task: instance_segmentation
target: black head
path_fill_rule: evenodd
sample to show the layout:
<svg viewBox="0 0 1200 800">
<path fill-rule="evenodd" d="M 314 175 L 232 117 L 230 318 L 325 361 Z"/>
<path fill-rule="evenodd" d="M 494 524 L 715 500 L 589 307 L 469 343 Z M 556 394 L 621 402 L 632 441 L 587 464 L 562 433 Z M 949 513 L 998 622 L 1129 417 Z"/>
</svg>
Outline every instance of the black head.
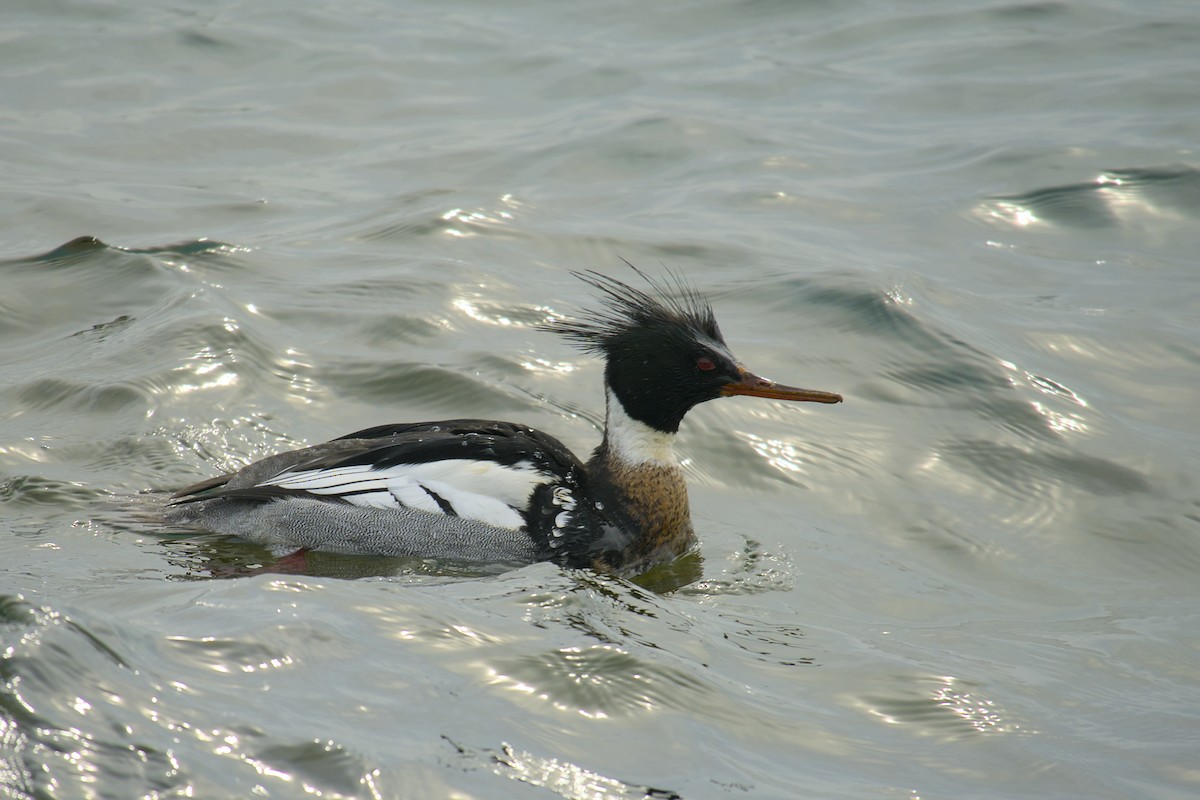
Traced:
<svg viewBox="0 0 1200 800">
<path fill-rule="evenodd" d="M 630 265 L 649 286 L 649 292 L 593 271 L 573 274 L 602 292 L 602 309 L 588 312 L 582 320 L 555 320 L 541 327 L 566 336 L 582 348 L 606 358 L 605 380 L 629 416 L 661 431 L 675 433 L 683 417 L 694 405 L 726 395 L 746 394 L 784 399 L 841 402 L 840 395 L 783 387 L 749 373 L 729 352 L 709 303 L 677 274 L 659 283 Z"/>
</svg>

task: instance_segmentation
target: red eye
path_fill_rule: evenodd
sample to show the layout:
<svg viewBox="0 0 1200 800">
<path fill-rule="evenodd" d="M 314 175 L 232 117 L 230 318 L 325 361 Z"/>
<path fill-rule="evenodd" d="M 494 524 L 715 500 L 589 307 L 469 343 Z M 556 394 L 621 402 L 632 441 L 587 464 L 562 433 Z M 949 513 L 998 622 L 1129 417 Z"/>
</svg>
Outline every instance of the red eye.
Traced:
<svg viewBox="0 0 1200 800">
<path fill-rule="evenodd" d="M 706 356 L 700 356 L 696 362 L 696 367 L 702 371 L 710 371 L 716 368 L 716 364 L 712 359 Z"/>
</svg>

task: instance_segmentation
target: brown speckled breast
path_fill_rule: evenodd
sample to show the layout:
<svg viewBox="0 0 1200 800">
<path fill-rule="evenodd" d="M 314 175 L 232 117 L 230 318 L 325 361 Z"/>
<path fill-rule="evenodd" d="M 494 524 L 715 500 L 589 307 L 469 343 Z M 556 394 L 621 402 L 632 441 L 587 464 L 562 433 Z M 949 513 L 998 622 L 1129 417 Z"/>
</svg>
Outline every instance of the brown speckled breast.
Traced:
<svg viewBox="0 0 1200 800">
<path fill-rule="evenodd" d="M 610 570 L 618 566 L 623 572 L 635 567 L 639 569 L 680 556 L 695 542 L 683 469 L 677 466 L 653 465 L 629 465 L 608 460 L 602 469 L 610 490 L 619 500 L 623 509 L 630 517 L 639 534 L 626 548 L 622 565 L 614 565 L 598 561 L 594 567 Z"/>
</svg>

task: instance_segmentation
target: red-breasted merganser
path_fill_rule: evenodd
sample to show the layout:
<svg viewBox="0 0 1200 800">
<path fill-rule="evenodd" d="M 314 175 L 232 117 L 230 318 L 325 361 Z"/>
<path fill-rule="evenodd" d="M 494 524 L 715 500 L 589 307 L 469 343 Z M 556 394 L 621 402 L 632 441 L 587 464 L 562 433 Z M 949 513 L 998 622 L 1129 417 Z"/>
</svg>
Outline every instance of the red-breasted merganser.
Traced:
<svg viewBox="0 0 1200 800">
<path fill-rule="evenodd" d="M 708 302 L 678 279 L 673 286 L 646 278 L 649 292 L 595 272 L 574 273 L 602 293 L 602 308 L 578 320 L 556 319 L 541 326 L 604 358 L 607 413 L 603 440 L 585 465 L 554 437 L 517 423 L 468 419 L 388 425 L 365 429 L 319 445 L 266 457 L 234 473 L 203 481 L 177 492 L 165 512 L 170 521 L 258 542 L 278 552 L 304 549 L 345 553 L 521 563 L 540 561 L 633 574 L 682 554 L 695 543 L 683 471 L 672 454 L 672 444 L 684 415 L 697 404 L 723 396 L 744 395 L 780 400 L 840 403 L 839 394 L 784 386 L 751 373 L 729 352 Z"/>
</svg>

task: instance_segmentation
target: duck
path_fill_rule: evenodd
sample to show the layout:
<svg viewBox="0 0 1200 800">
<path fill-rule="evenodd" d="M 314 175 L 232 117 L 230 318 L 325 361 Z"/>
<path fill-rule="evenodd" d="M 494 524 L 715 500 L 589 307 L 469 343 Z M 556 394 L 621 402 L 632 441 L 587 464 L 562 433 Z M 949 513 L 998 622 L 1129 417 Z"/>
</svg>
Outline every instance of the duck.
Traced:
<svg viewBox="0 0 1200 800">
<path fill-rule="evenodd" d="M 631 266 L 646 285 L 645 289 L 595 271 L 571 273 L 598 292 L 599 306 L 574 318 L 552 314 L 539 328 L 558 335 L 604 361 L 603 383 L 606 413 L 602 439 L 585 463 L 551 435 L 522 424 L 476 418 L 381 425 L 363 429 L 317 445 L 271 455 L 232 472 L 195 483 L 174 493 L 163 514 L 172 525 L 239 537 L 283 555 L 309 551 L 520 565 L 548 561 L 566 568 L 588 568 L 607 573 L 636 574 L 683 555 L 696 546 L 684 473 L 673 448 L 683 418 L 698 404 L 724 397 L 745 396 L 792 402 L 842 403 L 841 394 L 782 385 L 747 370 L 726 345 L 710 303 L 677 273 L 657 280 Z"/>
</svg>

